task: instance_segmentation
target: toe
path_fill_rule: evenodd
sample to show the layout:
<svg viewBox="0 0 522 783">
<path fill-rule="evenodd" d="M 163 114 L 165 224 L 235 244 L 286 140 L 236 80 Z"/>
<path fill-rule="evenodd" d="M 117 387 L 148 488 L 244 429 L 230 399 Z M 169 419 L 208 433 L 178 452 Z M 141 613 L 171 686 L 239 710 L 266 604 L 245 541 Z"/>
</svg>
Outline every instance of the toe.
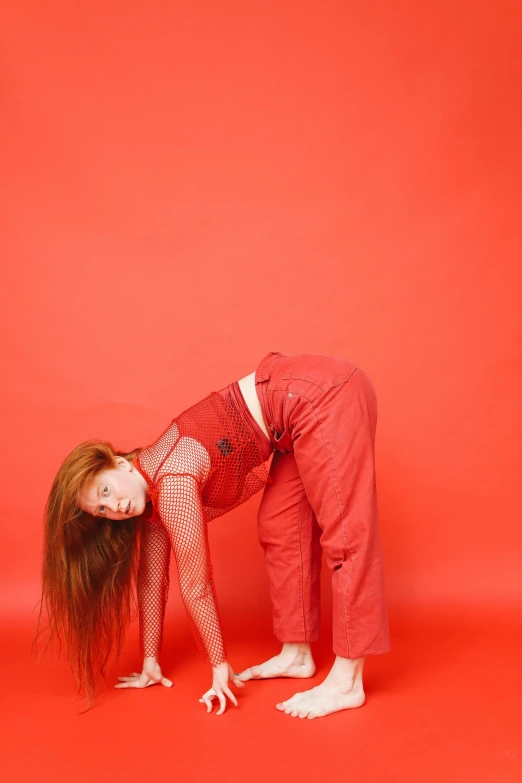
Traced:
<svg viewBox="0 0 522 783">
<path fill-rule="evenodd" d="M 299 700 L 299 698 L 300 694 L 297 694 L 292 697 L 291 698 L 284 701 L 283 704 L 285 708 L 293 708 L 299 705 L 300 698 Z"/>
</svg>

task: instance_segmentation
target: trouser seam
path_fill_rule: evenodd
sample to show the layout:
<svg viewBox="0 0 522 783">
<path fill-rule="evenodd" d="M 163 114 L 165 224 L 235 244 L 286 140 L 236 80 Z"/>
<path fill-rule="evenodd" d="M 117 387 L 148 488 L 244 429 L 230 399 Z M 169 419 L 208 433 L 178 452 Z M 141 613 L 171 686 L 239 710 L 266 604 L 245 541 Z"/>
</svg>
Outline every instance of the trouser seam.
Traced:
<svg viewBox="0 0 522 783">
<path fill-rule="evenodd" d="M 334 477 L 335 473 L 330 453 L 325 439 L 321 422 L 318 414 L 313 404 L 310 403 L 314 414 L 328 460 L 330 481 L 331 479 L 338 507 L 341 523 L 341 533 L 343 545 L 346 550 L 350 549 L 347 543 L 344 530 L 345 520 L 340 501 L 339 495 Z M 350 645 L 348 627 L 348 616 L 350 608 L 347 601 L 347 594 L 350 584 L 348 580 L 343 593 L 343 614 L 344 628 L 347 650 L 350 651 Z M 332 579 L 333 577 L 333 569 L 332 571 Z"/>
<path fill-rule="evenodd" d="M 302 546 L 299 519 L 302 503 L 306 493 L 303 486 L 301 498 L 297 507 L 297 534 L 299 547 L 300 567 L 300 579 L 301 599 L 302 619 L 305 638 L 308 636 L 307 629 L 307 625 L 305 617 L 304 585 L 303 572 L 303 565 Z"/>
</svg>

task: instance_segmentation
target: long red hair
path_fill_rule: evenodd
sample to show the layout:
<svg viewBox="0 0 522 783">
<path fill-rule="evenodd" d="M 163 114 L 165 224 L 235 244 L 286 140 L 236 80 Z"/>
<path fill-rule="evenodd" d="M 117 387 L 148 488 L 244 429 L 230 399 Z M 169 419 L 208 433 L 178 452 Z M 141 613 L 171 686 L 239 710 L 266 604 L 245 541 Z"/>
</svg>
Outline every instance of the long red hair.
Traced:
<svg viewBox="0 0 522 783">
<path fill-rule="evenodd" d="M 42 572 L 42 592 L 36 633 L 32 647 L 33 651 L 41 633 L 49 628 L 49 637 L 38 658 L 37 663 L 49 645 L 57 641 L 61 652 L 62 640 L 66 643 L 69 664 L 79 684 L 78 694 L 84 686 L 88 711 L 95 697 L 97 680 L 105 675 L 105 668 L 113 650 L 118 658 L 124 641 L 126 630 L 136 607 L 136 593 L 139 558 L 139 543 L 144 522 L 143 516 L 118 521 L 92 516 L 79 507 L 80 496 L 98 472 L 115 467 L 114 458 L 120 455 L 131 461 L 137 456 L 138 449 L 128 453 L 116 452 L 110 442 L 91 440 L 79 445 L 66 457 L 55 478 L 46 504 Z M 46 627 L 40 631 L 44 609 L 48 620 Z"/>
</svg>

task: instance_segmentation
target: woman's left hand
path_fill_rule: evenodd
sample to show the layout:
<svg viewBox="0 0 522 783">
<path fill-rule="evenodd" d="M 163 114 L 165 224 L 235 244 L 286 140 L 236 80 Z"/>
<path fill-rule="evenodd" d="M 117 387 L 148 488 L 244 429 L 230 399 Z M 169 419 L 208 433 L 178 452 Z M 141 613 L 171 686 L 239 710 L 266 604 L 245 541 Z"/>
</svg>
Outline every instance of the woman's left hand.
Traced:
<svg viewBox="0 0 522 783">
<path fill-rule="evenodd" d="M 237 699 L 229 687 L 229 682 L 240 688 L 244 687 L 244 683 L 237 677 L 229 663 L 225 661 L 220 664 L 212 667 L 213 675 L 213 680 L 212 687 L 202 697 L 199 701 L 207 706 L 207 713 L 212 712 L 212 701 L 216 698 L 219 700 L 220 708 L 216 714 L 221 715 L 225 711 L 226 705 L 226 697 L 228 697 L 235 706 L 238 706 Z"/>
</svg>

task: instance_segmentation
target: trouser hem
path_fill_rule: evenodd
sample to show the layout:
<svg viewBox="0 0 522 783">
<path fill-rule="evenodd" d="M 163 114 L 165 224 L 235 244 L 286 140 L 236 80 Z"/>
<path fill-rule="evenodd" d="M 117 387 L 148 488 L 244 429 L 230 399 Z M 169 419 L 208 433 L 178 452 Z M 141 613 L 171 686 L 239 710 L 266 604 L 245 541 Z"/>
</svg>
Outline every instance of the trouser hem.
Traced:
<svg viewBox="0 0 522 783">
<path fill-rule="evenodd" d="M 312 643 L 319 640 L 319 633 L 305 634 L 302 631 L 298 632 L 290 632 L 286 630 L 278 630 L 274 629 L 274 634 L 280 643 Z"/>
</svg>

